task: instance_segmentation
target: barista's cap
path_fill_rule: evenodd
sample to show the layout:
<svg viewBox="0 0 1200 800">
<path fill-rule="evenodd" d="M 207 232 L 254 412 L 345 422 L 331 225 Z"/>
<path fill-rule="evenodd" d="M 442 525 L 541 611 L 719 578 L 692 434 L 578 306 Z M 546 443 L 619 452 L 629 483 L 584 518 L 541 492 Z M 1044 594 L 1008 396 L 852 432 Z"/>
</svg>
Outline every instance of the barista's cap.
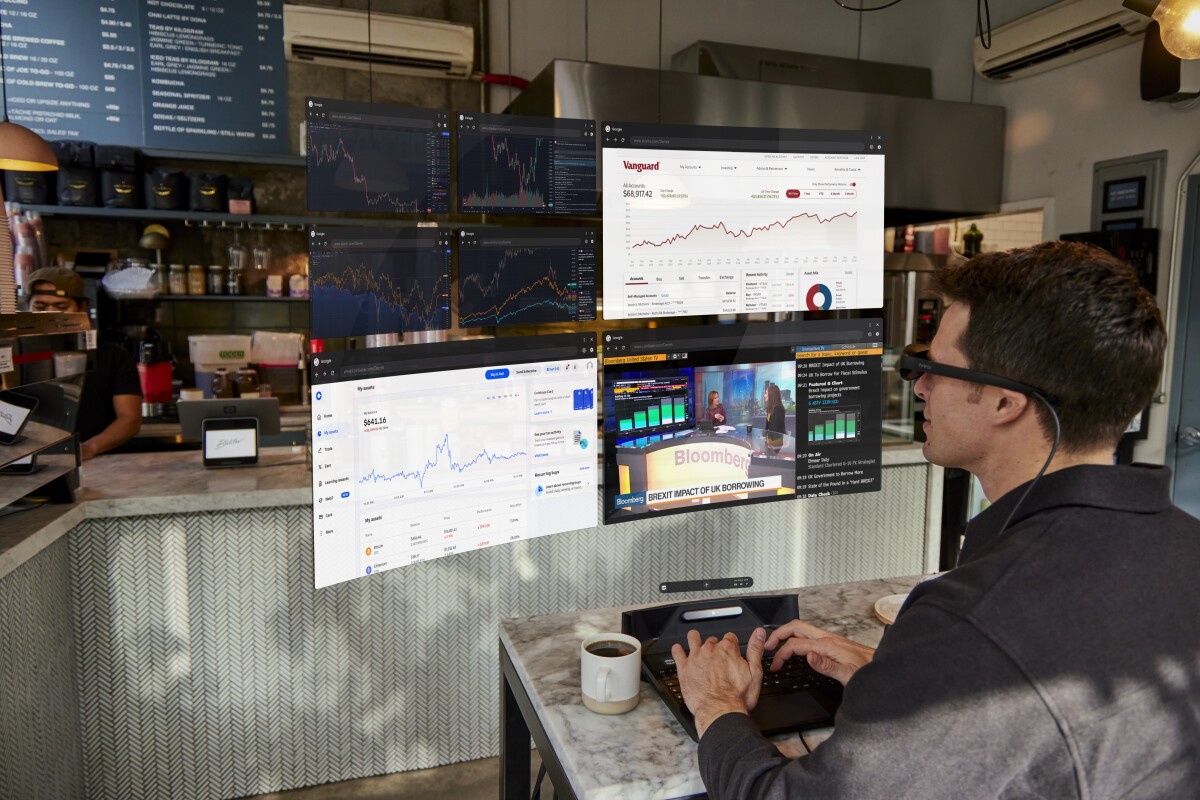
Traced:
<svg viewBox="0 0 1200 800">
<path fill-rule="evenodd" d="M 52 294 L 57 297 L 62 297 L 74 299 L 85 299 L 84 284 L 80 275 L 71 269 L 60 267 L 47 267 L 35 271 L 30 275 L 25 284 L 25 295 L 30 298 L 33 294 L 33 286 L 37 283 L 50 283 L 55 287 L 52 291 L 43 287 L 39 290 L 38 294 Z"/>
</svg>

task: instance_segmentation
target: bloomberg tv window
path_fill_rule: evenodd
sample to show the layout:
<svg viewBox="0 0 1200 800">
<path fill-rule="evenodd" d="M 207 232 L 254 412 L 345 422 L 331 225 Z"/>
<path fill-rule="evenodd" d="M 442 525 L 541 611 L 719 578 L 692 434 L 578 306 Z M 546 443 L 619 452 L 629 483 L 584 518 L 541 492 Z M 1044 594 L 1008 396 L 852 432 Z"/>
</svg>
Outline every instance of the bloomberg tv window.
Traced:
<svg viewBox="0 0 1200 800">
<path fill-rule="evenodd" d="M 882 321 L 862 319 L 609 331 L 604 334 L 603 355 L 604 451 L 604 516 L 606 524 L 722 506 L 879 491 L 881 474 L 881 411 Z"/>
</svg>

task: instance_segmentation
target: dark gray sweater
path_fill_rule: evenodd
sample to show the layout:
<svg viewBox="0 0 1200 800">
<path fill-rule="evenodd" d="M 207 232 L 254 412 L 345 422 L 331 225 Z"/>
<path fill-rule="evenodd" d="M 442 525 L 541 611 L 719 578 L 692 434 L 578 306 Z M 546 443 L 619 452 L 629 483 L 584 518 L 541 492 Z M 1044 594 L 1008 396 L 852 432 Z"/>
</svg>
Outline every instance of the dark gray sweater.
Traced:
<svg viewBox="0 0 1200 800">
<path fill-rule="evenodd" d="M 793 760 L 782 757 L 743 714 L 722 715 L 699 743 L 699 768 L 711 798 L 956 798 L 1200 798 L 1200 522 L 1170 504 L 1167 468 L 1080 466 L 1045 475 L 1018 510 L 1006 533 L 999 530 L 1025 486 L 1012 491 L 970 522 L 959 567 L 916 588 L 870 664 L 858 671 L 847 686 L 833 736 L 808 756 Z"/>
</svg>

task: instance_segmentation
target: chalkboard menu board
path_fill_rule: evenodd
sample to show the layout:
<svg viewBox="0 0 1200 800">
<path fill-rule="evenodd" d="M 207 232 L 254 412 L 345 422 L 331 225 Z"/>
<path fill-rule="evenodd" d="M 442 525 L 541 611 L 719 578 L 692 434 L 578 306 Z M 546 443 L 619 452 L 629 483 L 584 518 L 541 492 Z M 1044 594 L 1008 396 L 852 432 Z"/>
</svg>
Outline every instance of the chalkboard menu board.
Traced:
<svg viewBox="0 0 1200 800">
<path fill-rule="evenodd" d="M 6 90 L 10 119 L 31 128 L 47 139 L 81 139 L 102 143 L 158 148 L 237 153 L 282 153 L 287 151 L 286 79 L 282 35 L 283 0 L 2 0 Z"/>
</svg>

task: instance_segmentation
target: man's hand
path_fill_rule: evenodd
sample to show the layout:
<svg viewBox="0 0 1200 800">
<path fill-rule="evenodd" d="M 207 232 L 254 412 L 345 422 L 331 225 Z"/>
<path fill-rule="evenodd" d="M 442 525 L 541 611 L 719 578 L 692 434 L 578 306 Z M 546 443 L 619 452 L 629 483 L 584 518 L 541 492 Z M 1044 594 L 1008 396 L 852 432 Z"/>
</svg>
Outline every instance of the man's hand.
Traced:
<svg viewBox="0 0 1200 800">
<path fill-rule="evenodd" d="M 689 631 L 687 638 L 690 653 L 686 654 L 680 644 L 672 645 L 672 655 L 675 661 L 685 702 L 695 718 L 698 734 L 702 737 L 710 724 L 724 714 L 732 712 L 747 714 L 757 705 L 762 679 L 761 661 L 766 637 L 764 629 L 758 628 L 753 633 L 747 645 L 747 658 L 742 658 L 737 635 L 728 632 L 720 641 L 714 635 L 702 642 L 698 630 Z"/>
<path fill-rule="evenodd" d="M 776 629 L 765 644 L 767 649 L 777 649 L 770 666 L 772 672 L 779 671 L 787 659 L 794 656 L 806 657 L 809 664 L 815 671 L 837 680 L 845 686 L 858 669 L 873 660 L 875 650 L 800 620 L 795 620 Z"/>
</svg>

